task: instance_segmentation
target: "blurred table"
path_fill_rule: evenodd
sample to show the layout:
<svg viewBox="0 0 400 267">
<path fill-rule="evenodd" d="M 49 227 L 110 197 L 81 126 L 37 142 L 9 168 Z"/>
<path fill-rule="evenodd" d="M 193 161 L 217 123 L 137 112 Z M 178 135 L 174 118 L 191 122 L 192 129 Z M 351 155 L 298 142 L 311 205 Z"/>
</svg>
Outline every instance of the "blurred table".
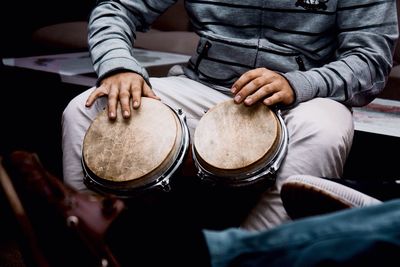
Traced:
<svg viewBox="0 0 400 267">
<path fill-rule="evenodd" d="M 5 58 L 1 60 L 5 66 L 23 68 L 40 71 L 59 74 L 62 82 L 86 86 L 90 87 L 94 85 L 97 77 L 94 71 L 90 57 L 88 52 L 77 52 L 75 53 L 69 53 L 16 58 Z M 150 76 L 155 77 L 165 76 L 168 72 L 169 68 L 176 64 L 186 64 L 191 56 L 180 54 L 148 50 L 134 48 L 133 53 L 135 54 L 136 58 L 147 70 Z"/>
</svg>

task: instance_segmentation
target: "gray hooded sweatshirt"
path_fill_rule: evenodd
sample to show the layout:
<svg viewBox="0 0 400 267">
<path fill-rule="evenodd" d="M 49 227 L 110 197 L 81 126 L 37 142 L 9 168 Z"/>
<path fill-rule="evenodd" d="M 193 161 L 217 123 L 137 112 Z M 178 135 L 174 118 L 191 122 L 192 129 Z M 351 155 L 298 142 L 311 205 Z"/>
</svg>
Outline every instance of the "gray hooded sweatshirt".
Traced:
<svg viewBox="0 0 400 267">
<path fill-rule="evenodd" d="M 373 100 L 383 89 L 392 66 L 392 58 L 398 35 L 396 8 L 396 0 L 229 0 L 185 0 L 185 6 L 194 30 L 201 37 L 198 46 L 184 70 L 188 77 L 216 88 L 224 87 L 228 89 L 242 74 L 251 69 L 263 67 L 280 73 L 288 80 L 296 95 L 295 104 L 318 97 L 328 97 L 349 106 L 363 106 Z M 89 45 L 93 64 L 99 78 L 98 82 L 109 74 L 124 70 L 128 70 L 141 74 L 149 84 L 147 72 L 136 59 L 132 49 L 136 36 L 136 31 L 147 31 L 154 20 L 177 0 L 99 0 L 90 17 L 89 32 Z"/>
</svg>

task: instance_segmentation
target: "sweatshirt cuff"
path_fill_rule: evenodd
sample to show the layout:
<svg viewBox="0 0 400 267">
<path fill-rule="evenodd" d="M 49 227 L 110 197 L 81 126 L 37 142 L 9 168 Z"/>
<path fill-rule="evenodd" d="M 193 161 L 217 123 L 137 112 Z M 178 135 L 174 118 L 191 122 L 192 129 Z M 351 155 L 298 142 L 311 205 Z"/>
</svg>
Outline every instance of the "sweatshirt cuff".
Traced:
<svg viewBox="0 0 400 267">
<path fill-rule="evenodd" d="M 316 95 L 316 91 L 312 84 L 306 77 L 303 72 L 298 71 L 294 71 L 294 72 L 283 73 L 282 75 L 286 78 L 294 91 L 296 97 L 295 99 L 295 103 L 292 104 L 296 104 L 307 101 L 314 98 Z"/>
</svg>

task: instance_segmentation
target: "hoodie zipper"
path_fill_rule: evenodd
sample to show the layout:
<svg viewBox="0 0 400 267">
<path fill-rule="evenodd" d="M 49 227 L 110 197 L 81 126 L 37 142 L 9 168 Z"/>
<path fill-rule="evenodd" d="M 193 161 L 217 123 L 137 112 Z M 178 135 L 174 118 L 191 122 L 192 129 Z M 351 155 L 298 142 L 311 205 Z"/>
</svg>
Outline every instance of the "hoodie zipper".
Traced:
<svg viewBox="0 0 400 267">
<path fill-rule="evenodd" d="M 306 69 L 304 63 L 304 62 L 300 56 L 296 56 L 295 59 L 299 67 L 300 72 L 301 71 L 305 71 Z"/>
<path fill-rule="evenodd" d="M 197 59 L 195 65 L 195 69 L 194 69 L 198 74 L 198 68 L 201 61 L 204 57 L 206 57 L 211 46 L 211 43 L 209 41 L 205 41 L 207 42 L 205 43 L 203 48 Z"/>
</svg>

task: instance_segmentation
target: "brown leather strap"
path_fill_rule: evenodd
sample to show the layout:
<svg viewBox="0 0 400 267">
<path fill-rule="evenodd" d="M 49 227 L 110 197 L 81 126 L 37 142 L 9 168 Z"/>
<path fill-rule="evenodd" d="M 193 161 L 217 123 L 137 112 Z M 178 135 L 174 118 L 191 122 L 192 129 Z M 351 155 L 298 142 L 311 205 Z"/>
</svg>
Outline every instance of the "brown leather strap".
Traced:
<svg viewBox="0 0 400 267">
<path fill-rule="evenodd" d="M 34 201 L 37 203 L 44 203 L 41 212 L 46 212 L 52 216 L 58 216 L 65 223 L 59 228 L 74 232 L 83 245 L 92 254 L 94 262 L 98 262 L 97 266 L 120 266 L 104 241 L 105 234 L 111 224 L 118 216 L 124 208 L 124 204 L 121 200 L 111 196 L 101 196 L 84 193 L 79 192 L 66 185 L 58 178 L 50 174 L 46 170 L 41 164 L 36 154 L 24 151 L 14 151 L 10 157 L 10 166 L 15 179 L 19 179 L 21 190 L 24 193 L 25 205 L 28 210 L 30 201 Z M 31 215 L 40 212 L 32 210 Z"/>
<path fill-rule="evenodd" d="M 3 159 L 4 158 L 0 157 L 0 187 L 4 194 L 18 225 L 21 232 L 21 236 L 23 240 L 22 249 L 30 253 L 28 255 L 24 254 L 24 259 L 27 261 L 33 261 L 39 267 L 48 267 L 50 266 L 42 251 L 37 238 L 36 234 L 25 210 L 10 178 L 3 165 Z"/>
</svg>

